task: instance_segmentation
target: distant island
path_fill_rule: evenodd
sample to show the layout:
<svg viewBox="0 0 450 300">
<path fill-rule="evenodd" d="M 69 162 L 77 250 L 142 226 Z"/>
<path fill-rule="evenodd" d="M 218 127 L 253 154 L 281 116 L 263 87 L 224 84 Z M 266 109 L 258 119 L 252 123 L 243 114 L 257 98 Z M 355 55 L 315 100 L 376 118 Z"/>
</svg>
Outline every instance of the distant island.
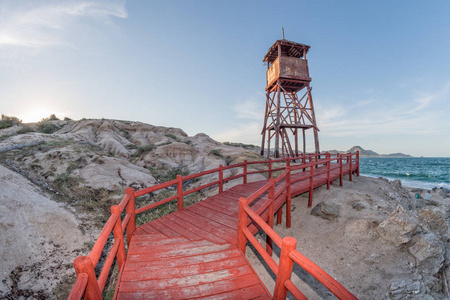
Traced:
<svg viewBox="0 0 450 300">
<path fill-rule="evenodd" d="M 366 150 L 364 149 L 360 146 L 353 146 L 353 147 L 346 151 L 342 151 L 332 150 L 327 152 L 334 153 L 341 153 L 354 152 L 359 151 L 360 155 L 360 157 L 412 157 L 411 155 L 400 153 L 383 154 L 379 154 L 374 151 L 370 150 Z"/>
</svg>

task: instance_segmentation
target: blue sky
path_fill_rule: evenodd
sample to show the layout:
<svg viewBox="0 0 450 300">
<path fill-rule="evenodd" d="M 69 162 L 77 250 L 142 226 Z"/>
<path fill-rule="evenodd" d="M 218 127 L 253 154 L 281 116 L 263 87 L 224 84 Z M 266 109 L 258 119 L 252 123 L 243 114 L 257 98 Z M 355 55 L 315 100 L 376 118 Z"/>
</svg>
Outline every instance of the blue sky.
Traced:
<svg viewBox="0 0 450 300">
<path fill-rule="evenodd" d="M 61 118 L 108 118 L 140 121 L 156 125 L 181 128 L 190 135 L 203 132 L 218 140 L 248 143 L 260 145 L 265 99 L 265 68 L 262 59 L 275 40 L 282 38 L 281 27 L 285 28 L 286 39 L 310 45 L 308 57 L 321 150 L 346 150 L 355 145 L 381 153 L 402 152 L 417 156 L 450 156 L 450 1 L 132 1 L 33 1 L 1 0 L 0 5 L 0 113 L 17 116 L 25 121 L 37 121 L 54 113 Z"/>
</svg>

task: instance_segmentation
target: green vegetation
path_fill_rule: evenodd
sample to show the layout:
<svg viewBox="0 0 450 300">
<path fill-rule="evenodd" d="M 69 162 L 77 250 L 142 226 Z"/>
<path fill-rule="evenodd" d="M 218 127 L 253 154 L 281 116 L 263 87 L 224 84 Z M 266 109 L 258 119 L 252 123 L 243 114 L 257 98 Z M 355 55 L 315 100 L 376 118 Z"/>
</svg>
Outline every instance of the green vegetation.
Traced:
<svg viewBox="0 0 450 300">
<path fill-rule="evenodd" d="M 50 117 L 41 119 L 40 123 L 41 121 L 41 123 L 49 121 L 57 121 L 61 119 L 57 118 L 55 114 L 51 114 Z"/>
<path fill-rule="evenodd" d="M 3 141 L 12 136 L 13 135 L 4 135 L 0 136 L 0 142 Z"/>
<path fill-rule="evenodd" d="M 229 146 L 238 147 L 251 150 L 256 150 L 258 147 L 254 145 L 248 144 L 239 143 L 223 142 L 223 144 Z"/>
<path fill-rule="evenodd" d="M 209 153 L 209 154 L 217 156 L 221 158 L 223 158 L 223 156 L 220 150 L 218 149 L 212 149 Z"/>
<path fill-rule="evenodd" d="M 12 116 L 13 117 L 7 116 L 2 114 L 1 116 L 0 125 L 0 129 L 8 128 L 13 126 L 14 125 L 22 123 L 22 121 L 17 118 Z"/>
<path fill-rule="evenodd" d="M 209 153 L 209 154 L 220 157 L 221 158 L 225 160 L 226 164 L 227 165 L 228 165 L 234 160 L 229 156 L 225 156 L 222 154 L 220 149 L 212 149 Z"/>
<path fill-rule="evenodd" d="M 72 188 L 76 186 L 81 182 L 81 178 L 79 177 L 72 177 L 69 172 L 67 172 L 59 175 L 55 178 L 54 183 L 58 188 L 63 189 L 68 188 Z"/>
<path fill-rule="evenodd" d="M 166 137 L 173 139 L 177 141 L 179 141 L 177 137 L 175 135 L 171 134 L 165 134 Z"/>
<path fill-rule="evenodd" d="M 55 132 L 61 128 L 57 125 L 48 121 L 40 121 L 38 125 L 38 131 L 42 133 L 49 134 L 51 134 Z"/>
<path fill-rule="evenodd" d="M 149 144 L 141 147 L 138 147 L 136 152 L 133 155 L 133 157 L 138 157 L 145 153 L 149 152 L 155 149 L 157 146 L 153 144 Z"/>
<path fill-rule="evenodd" d="M 157 168 L 150 166 L 149 165 L 148 169 L 152 174 L 155 178 L 163 182 L 169 181 L 175 179 L 177 175 L 180 175 L 185 176 L 189 175 L 189 170 L 186 166 L 182 165 L 181 165 L 177 167 L 171 168 L 166 165 L 164 165 L 158 168 Z"/>
<path fill-rule="evenodd" d="M 17 132 L 17 134 L 24 134 L 29 132 L 33 132 L 35 131 L 31 126 L 25 125 L 21 127 Z"/>
</svg>

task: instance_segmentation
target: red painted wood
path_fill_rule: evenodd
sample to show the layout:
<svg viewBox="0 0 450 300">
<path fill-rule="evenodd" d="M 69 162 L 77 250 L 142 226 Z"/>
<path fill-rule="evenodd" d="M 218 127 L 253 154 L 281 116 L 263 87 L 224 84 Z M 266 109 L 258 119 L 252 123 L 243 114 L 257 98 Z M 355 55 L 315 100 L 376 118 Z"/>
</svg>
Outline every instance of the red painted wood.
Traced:
<svg viewBox="0 0 450 300">
<path fill-rule="evenodd" d="M 255 276 L 249 275 L 239 277 L 227 280 L 201 284 L 197 286 L 186 287 L 182 289 L 173 288 L 169 288 L 161 290 L 130 292 L 122 292 L 118 299 L 183 299 L 198 297 L 206 297 L 235 290 L 236 289 L 241 289 L 254 286 L 259 284 L 259 282 Z M 239 300 L 239 297 L 234 298 Z"/>
<path fill-rule="evenodd" d="M 160 269 L 171 268 L 183 266 L 193 265 L 210 262 L 216 261 L 220 261 L 226 259 L 237 257 L 242 255 L 235 247 L 230 245 L 229 247 L 215 252 L 205 253 L 183 257 L 166 258 L 158 260 L 145 261 L 141 261 L 127 262 L 127 270 L 141 270 L 145 269 L 154 271 Z"/>
</svg>

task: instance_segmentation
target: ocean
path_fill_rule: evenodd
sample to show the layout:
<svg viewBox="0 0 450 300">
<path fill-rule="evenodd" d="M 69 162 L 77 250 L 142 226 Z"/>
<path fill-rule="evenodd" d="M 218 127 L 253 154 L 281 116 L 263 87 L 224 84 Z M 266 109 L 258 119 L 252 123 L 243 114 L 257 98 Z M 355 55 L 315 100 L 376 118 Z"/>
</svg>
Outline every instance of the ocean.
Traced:
<svg viewBox="0 0 450 300">
<path fill-rule="evenodd" d="M 441 187 L 450 189 L 450 157 L 438 158 L 419 158 L 415 157 L 411 158 L 389 158 L 379 157 L 375 158 L 365 157 L 360 157 L 360 171 L 361 175 L 372 177 L 383 177 L 391 180 L 400 179 L 404 186 L 424 188 L 425 189 L 431 189 L 435 187 Z"/>
</svg>

